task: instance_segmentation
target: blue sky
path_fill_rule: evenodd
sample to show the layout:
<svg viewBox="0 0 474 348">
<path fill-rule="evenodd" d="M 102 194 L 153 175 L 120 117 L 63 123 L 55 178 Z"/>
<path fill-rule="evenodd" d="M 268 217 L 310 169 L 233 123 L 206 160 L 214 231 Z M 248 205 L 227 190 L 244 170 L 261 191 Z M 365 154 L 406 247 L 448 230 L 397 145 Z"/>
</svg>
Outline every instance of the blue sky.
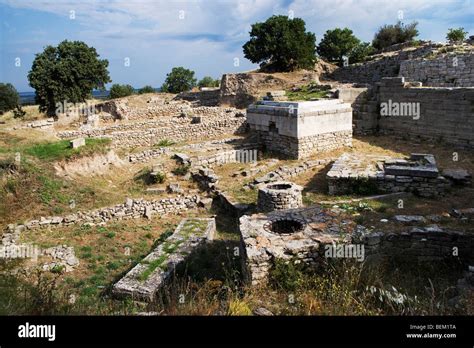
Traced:
<svg viewBox="0 0 474 348">
<path fill-rule="evenodd" d="M 27 75 L 35 55 L 48 45 L 56 45 L 63 40 L 80 40 L 96 48 L 101 57 L 109 60 L 109 70 L 113 83 L 128 83 L 138 88 L 147 85 L 159 87 L 173 66 L 183 66 L 194 70 L 198 78 L 208 75 L 218 78 L 225 72 L 247 71 L 257 67 L 243 57 L 242 46 L 249 38 L 248 33 L 252 23 L 264 20 L 274 14 L 292 15 L 305 19 L 308 29 L 316 34 L 318 42 L 326 30 L 338 27 L 350 27 L 363 41 L 370 41 L 375 31 L 383 24 L 395 23 L 401 13 L 405 22 L 419 21 L 420 39 L 443 41 L 449 27 L 462 27 L 474 36 L 474 0 L 254 0 L 87 0 L 0 0 L 0 82 L 11 82 L 20 92 L 32 90 L 27 81 Z M 236 57 L 239 65 L 235 67 Z"/>
</svg>

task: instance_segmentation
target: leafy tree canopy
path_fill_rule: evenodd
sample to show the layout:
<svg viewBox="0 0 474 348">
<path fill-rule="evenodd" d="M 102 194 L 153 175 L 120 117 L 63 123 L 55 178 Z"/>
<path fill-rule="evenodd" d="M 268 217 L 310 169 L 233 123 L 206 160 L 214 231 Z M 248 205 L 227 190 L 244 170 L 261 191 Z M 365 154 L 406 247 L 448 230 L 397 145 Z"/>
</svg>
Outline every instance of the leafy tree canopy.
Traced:
<svg viewBox="0 0 474 348">
<path fill-rule="evenodd" d="M 178 93 L 190 90 L 196 86 L 197 81 L 194 77 L 194 71 L 180 67 L 174 67 L 170 73 L 168 74 L 164 83 L 161 88 L 161 92 Z"/>
<path fill-rule="evenodd" d="M 109 94 L 110 99 L 125 97 L 134 94 L 134 88 L 130 85 L 126 84 L 128 85 L 113 84 L 110 89 L 110 96 Z"/>
<path fill-rule="evenodd" d="M 446 36 L 446 39 L 451 43 L 462 43 L 465 39 L 468 33 L 469 32 L 464 31 L 464 28 L 458 28 L 456 29 L 450 28 Z"/>
<path fill-rule="evenodd" d="M 13 85 L 9 83 L 0 83 L 0 115 L 8 111 L 15 109 L 19 103 L 19 96 L 17 91 Z"/>
<path fill-rule="evenodd" d="M 290 19 L 286 16 L 280 15 L 271 17 L 264 22 L 256 23 L 252 25 L 250 33 L 250 40 L 244 44 L 243 48 L 244 56 L 254 63 L 259 63 L 261 67 L 267 70 L 278 71 L 290 71 L 298 69 L 313 69 L 316 61 L 316 38 L 314 33 L 306 32 L 305 23 L 301 18 Z"/>
<path fill-rule="evenodd" d="M 354 63 L 363 62 L 368 56 L 372 55 L 375 51 L 375 50 L 371 44 L 366 42 L 363 42 L 354 47 L 349 56 L 349 63 Z"/>
<path fill-rule="evenodd" d="M 209 76 L 205 76 L 198 82 L 198 86 L 201 87 L 218 87 L 220 83 L 221 82 L 217 79 L 213 79 L 213 78 Z"/>
<path fill-rule="evenodd" d="M 353 50 L 360 44 L 360 40 L 353 34 L 352 30 L 345 28 L 343 29 L 338 28 L 326 31 L 323 38 L 318 46 L 317 50 L 319 55 L 329 61 L 337 61 L 342 63 L 344 56 L 349 57 Z"/>
<path fill-rule="evenodd" d="M 145 86 L 138 91 L 139 94 L 152 93 L 156 92 L 155 91 L 155 90 L 152 86 L 146 85 L 148 86 Z"/>
<path fill-rule="evenodd" d="M 413 41 L 419 34 L 417 27 L 418 23 L 414 22 L 406 25 L 399 21 L 394 25 L 385 25 L 379 29 L 377 33 L 376 33 L 372 42 L 373 47 L 380 50 L 395 44 L 404 43 L 404 42 Z"/>
<path fill-rule="evenodd" d="M 107 68 L 108 66 L 108 61 L 104 59 L 100 59 L 95 49 L 80 41 L 69 41 L 65 40 L 56 47 L 52 46 L 47 46 L 42 53 L 36 55 L 31 69 L 28 75 L 29 85 L 36 90 L 36 101 L 39 105 L 41 111 L 45 111 L 49 115 L 55 115 L 56 103 L 67 101 L 69 103 L 74 103 L 83 102 L 90 96 L 93 89 L 103 89 L 106 82 L 111 82 Z"/>
</svg>

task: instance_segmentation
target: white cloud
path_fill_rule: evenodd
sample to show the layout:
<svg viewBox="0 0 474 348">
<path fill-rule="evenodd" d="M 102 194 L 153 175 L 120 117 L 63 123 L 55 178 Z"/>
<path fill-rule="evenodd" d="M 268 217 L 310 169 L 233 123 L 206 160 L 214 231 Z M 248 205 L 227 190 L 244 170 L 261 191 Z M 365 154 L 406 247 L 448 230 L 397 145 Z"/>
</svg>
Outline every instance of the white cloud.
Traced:
<svg viewBox="0 0 474 348">
<path fill-rule="evenodd" d="M 199 75 L 208 74 L 215 76 L 226 71 L 246 70 L 255 67 L 243 58 L 241 46 L 248 38 L 251 23 L 264 20 L 274 14 L 287 14 L 291 9 L 295 16 L 305 19 L 308 30 L 315 32 L 319 41 L 326 30 L 338 27 L 349 27 L 363 40 L 370 41 L 380 25 L 396 22 L 399 11 L 403 11 L 406 22 L 418 20 L 422 39 L 443 40 L 448 27 L 457 27 L 464 23 L 464 28 L 473 34 L 474 7 L 471 0 L 347 0 L 176 0 L 112 0 L 108 1 L 88 0 L 0 0 L 0 6 L 8 6 L 14 9 L 26 9 L 53 14 L 59 18 L 69 18 L 70 10 L 75 11 L 76 25 L 73 32 L 68 31 L 68 39 L 82 40 L 96 47 L 100 54 L 110 60 L 112 79 L 117 80 L 130 79 L 130 83 L 139 85 L 143 83 L 158 85 L 157 81 L 162 81 L 170 67 L 179 64 L 193 67 Z M 21 45 L 28 45 L 29 50 L 36 50 L 47 44 L 54 44 L 64 39 L 66 34 L 49 29 L 44 23 L 37 23 L 43 34 L 21 37 L 15 42 L 6 42 L 3 47 L 20 49 Z M 125 71 L 121 65 L 124 57 L 129 57 L 140 66 Z M 232 65 L 233 57 L 240 57 L 242 64 L 239 68 Z M 22 27 L 9 29 L 21 32 Z M 150 77 L 150 71 L 154 71 L 156 76 Z M 180 20 L 180 14 L 184 14 L 184 18 Z"/>
</svg>

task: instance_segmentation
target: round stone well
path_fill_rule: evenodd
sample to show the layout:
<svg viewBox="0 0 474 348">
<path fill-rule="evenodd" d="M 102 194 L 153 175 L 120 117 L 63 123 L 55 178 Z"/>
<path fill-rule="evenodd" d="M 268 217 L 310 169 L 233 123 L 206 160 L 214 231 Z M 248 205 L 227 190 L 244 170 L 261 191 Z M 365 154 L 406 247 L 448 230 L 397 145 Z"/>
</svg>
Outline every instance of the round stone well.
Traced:
<svg viewBox="0 0 474 348">
<path fill-rule="evenodd" d="M 246 280 L 255 285 L 266 281 L 270 270 L 273 266 L 275 259 L 290 260 L 297 259 L 310 266 L 317 266 L 321 259 L 320 246 L 344 241 L 344 236 L 353 232 L 353 224 L 341 224 L 339 217 L 318 206 L 313 207 L 274 211 L 269 213 L 262 213 L 249 216 L 245 215 L 240 218 L 241 245 L 243 269 Z"/>
<path fill-rule="evenodd" d="M 276 182 L 263 184 L 258 187 L 258 192 L 257 207 L 259 211 L 266 212 L 277 210 L 283 210 L 299 208 L 303 206 L 302 201 L 302 187 L 291 182 L 280 181 Z"/>
</svg>

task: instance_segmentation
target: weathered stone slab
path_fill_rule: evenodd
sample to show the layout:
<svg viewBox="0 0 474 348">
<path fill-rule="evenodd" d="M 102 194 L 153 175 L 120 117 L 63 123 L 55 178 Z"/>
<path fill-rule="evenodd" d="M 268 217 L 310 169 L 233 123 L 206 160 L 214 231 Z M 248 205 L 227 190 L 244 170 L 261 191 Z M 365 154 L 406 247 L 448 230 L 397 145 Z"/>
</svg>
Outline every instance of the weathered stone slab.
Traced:
<svg viewBox="0 0 474 348">
<path fill-rule="evenodd" d="M 74 149 L 81 147 L 86 145 L 85 138 L 78 138 L 70 141 L 70 146 Z"/>
<path fill-rule="evenodd" d="M 181 221 L 174 233 L 158 246 L 138 264 L 113 286 L 113 295 L 120 297 L 130 297 L 135 300 L 150 301 L 154 300 L 157 292 L 166 282 L 166 281 L 173 273 L 178 265 L 182 264 L 192 252 L 196 248 L 208 241 L 213 239 L 216 227 L 214 219 L 204 218 L 189 218 Z"/>
</svg>

